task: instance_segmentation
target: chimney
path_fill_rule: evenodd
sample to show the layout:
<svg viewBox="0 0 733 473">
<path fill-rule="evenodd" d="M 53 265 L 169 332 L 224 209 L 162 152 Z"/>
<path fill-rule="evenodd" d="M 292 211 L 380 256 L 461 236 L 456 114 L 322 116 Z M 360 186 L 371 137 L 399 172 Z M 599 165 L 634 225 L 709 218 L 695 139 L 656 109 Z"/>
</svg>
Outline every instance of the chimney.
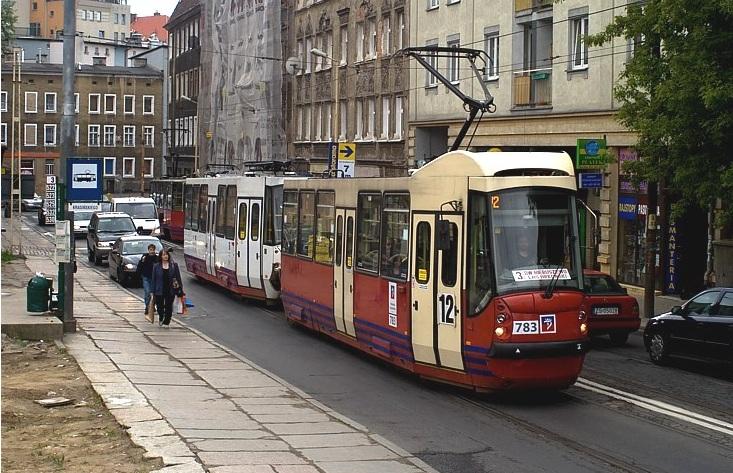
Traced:
<svg viewBox="0 0 733 473">
<path fill-rule="evenodd" d="M 160 12 L 159 11 L 155 11 L 153 16 L 160 16 Z"/>
</svg>

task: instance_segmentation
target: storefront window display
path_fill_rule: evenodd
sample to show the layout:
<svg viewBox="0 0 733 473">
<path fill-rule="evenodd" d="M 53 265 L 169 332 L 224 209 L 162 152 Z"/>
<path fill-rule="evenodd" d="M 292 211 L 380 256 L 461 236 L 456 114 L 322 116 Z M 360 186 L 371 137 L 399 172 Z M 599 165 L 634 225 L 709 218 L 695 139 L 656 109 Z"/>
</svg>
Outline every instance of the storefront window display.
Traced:
<svg viewBox="0 0 733 473">
<path fill-rule="evenodd" d="M 620 171 L 619 181 L 618 214 L 618 229 L 619 247 L 618 256 L 618 281 L 633 285 L 644 285 L 646 239 L 646 226 L 648 210 L 647 183 L 642 181 L 637 187 L 632 182 L 630 176 L 623 174 L 624 163 L 638 160 L 638 152 L 632 148 L 620 148 L 618 151 Z"/>
</svg>

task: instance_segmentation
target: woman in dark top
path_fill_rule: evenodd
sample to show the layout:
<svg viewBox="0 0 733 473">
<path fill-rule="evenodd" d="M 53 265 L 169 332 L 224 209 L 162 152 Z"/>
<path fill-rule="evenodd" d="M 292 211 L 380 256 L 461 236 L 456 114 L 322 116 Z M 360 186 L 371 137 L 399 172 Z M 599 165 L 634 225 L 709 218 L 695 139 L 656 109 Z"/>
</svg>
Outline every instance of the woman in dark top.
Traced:
<svg viewBox="0 0 733 473">
<path fill-rule="evenodd" d="M 178 265 L 172 259 L 167 249 L 162 249 L 159 254 L 159 262 L 153 267 L 152 291 L 155 296 L 156 305 L 159 316 L 159 324 L 165 326 L 169 326 L 172 316 L 172 308 L 175 297 L 183 294 L 183 290 L 182 281 Z"/>
</svg>

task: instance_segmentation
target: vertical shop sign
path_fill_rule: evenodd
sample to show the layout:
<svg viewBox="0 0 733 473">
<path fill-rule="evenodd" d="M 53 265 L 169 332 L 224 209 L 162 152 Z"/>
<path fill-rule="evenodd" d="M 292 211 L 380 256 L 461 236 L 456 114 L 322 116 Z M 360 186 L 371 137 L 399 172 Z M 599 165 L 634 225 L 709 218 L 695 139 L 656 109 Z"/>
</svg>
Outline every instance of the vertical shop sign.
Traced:
<svg viewBox="0 0 733 473">
<path fill-rule="evenodd" d="M 668 261 L 665 280 L 666 288 L 666 293 L 670 294 L 674 294 L 678 293 L 677 259 L 678 251 L 678 235 L 676 225 L 674 221 L 670 221 L 668 236 Z"/>
</svg>

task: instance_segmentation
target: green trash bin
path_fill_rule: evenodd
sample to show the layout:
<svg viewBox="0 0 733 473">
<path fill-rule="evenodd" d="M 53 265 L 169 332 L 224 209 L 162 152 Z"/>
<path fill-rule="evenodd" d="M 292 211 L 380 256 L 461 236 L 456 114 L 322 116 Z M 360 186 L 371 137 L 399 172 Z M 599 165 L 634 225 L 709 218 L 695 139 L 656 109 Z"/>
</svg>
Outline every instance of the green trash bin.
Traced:
<svg viewBox="0 0 733 473">
<path fill-rule="evenodd" d="M 27 312 L 39 312 L 44 313 L 49 310 L 49 304 L 51 285 L 48 279 L 41 275 L 37 275 L 30 279 L 27 288 Z"/>
</svg>

